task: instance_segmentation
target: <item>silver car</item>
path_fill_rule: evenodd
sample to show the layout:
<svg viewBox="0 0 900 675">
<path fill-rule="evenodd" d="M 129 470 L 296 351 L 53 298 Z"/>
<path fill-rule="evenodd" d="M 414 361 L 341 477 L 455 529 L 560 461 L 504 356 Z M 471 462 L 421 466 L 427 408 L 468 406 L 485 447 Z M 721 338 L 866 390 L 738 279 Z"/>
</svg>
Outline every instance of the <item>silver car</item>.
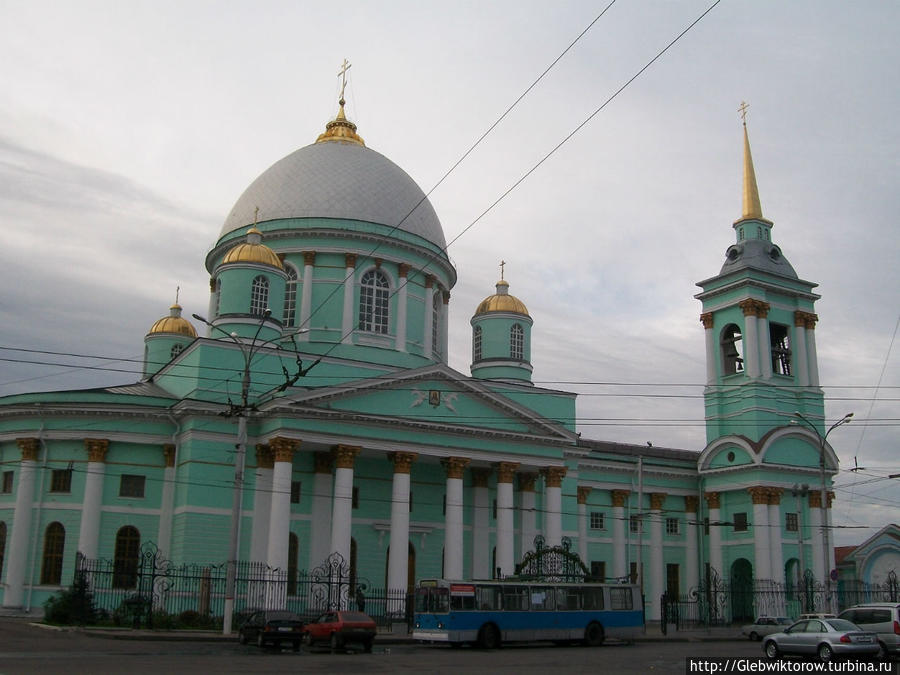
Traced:
<svg viewBox="0 0 900 675">
<path fill-rule="evenodd" d="M 873 657 L 880 652 L 876 633 L 862 630 L 854 624 L 844 619 L 810 619 L 798 621 L 781 633 L 776 633 L 765 637 L 763 647 L 765 655 L 772 660 L 784 655 L 817 656 L 821 662 L 829 662 L 838 656 L 848 656 Z"/>
<path fill-rule="evenodd" d="M 786 617 L 775 617 L 761 616 L 756 619 L 754 623 L 742 626 L 742 634 L 748 636 L 750 640 L 757 641 L 768 635 L 783 631 L 794 623 L 792 620 Z"/>
</svg>

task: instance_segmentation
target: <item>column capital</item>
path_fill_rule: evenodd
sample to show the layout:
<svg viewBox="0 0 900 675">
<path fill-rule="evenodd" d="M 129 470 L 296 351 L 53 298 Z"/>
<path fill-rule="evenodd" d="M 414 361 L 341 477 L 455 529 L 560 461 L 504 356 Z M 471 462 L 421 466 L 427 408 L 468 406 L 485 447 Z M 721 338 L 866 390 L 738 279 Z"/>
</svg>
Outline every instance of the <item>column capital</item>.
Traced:
<svg viewBox="0 0 900 675">
<path fill-rule="evenodd" d="M 443 290 L 442 293 L 442 300 L 444 305 L 448 305 L 450 300 L 451 295 L 449 291 L 447 290 Z"/>
<path fill-rule="evenodd" d="M 310 265 L 310 266 L 315 264 L 316 255 L 315 251 L 303 251 L 304 265 Z"/>
<path fill-rule="evenodd" d="M 470 471 L 472 477 L 473 487 L 478 488 L 487 488 L 490 476 L 492 475 L 492 469 L 485 467 L 473 467 Z"/>
<path fill-rule="evenodd" d="M 433 287 L 436 280 L 436 276 L 428 273 L 425 277 L 425 288 L 429 289 Z"/>
<path fill-rule="evenodd" d="M 818 318 L 816 314 L 800 310 L 794 311 L 794 322 L 796 327 L 803 327 L 810 330 L 814 330 Z"/>
<path fill-rule="evenodd" d="M 754 486 L 747 488 L 747 492 L 750 494 L 753 505 L 763 505 L 768 504 L 769 496 L 769 488 L 761 486 Z"/>
<path fill-rule="evenodd" d="M 766 318 L 771 305 L 763 301 L 751 298 L 740 301 L 739 306 L 742 310 L 744 316 L 756 316 L 762 318 Z"/>
<path fill-rule="evenodd" d="M 498 476 L 497 481 L 499 483 L 512 483 L 516 470 L 520 463 L 508 462 L 500 462 L 495 464 Z"/>
<path fill-rule="evenodd" d="M 705 312 L 700 315 L 700 320 L 705 330 L 706 329 L 712 329 L 714 324 L 713 313 L 711 312 Z"/>
<path fill-rule="evenodd" d="M 21 459 L 24 461 L 37 461 L 38 457 L 39 443 L 39 438 L 19 438 L 15 440 L 21 452 Z"/>
<path fill-rule="evenodd" d="M 332 453 L 319 451 L 314 453 L 314 473 L 319 474 L 332 474 Z"/>
<path fill-rule="evenodd" d="M 355 268 L 357 260 L 357 254 L 351 253 L 345 253 L 345 267 L 351 267 Z"/>
<path fill-rule="evenodd" d="M 781 496 L 783 493 L 783 489 L 775 487 L 768 487 L 768 505 L 780 505 Z"/>
<path fill-rule="evenodd" d="M 832 506 L 833 501 L 835 497 L 835 492 L 831 491 L 827 491 L 827 508 L 831 508 Z"/>
<path fill-rule="evenodd" d="M 707 503 L 709 509 L 720 509 L 720 499 L 721 493 L 717 491 L 712 491 L 710 492 L 705 492 L 704 497 Z"/>
<path fill-rule="evenodd" d="M 523 472 L 518 474 L 517 473 L 518 483 L 518 490 L 521 492 L 535 492 L 535 485 L 538 475 L 537 473 L 531 472 Z"/>
<path fill-rule="evenodd" d="M 471 461 L 469 458 L 455 457 L 448 457 L 441 460 L 441 463 L 445 470 L 447 479 L 463 479 L 465 469 Z"/>
<path fill-rule="evenodd" d="M 822 504 L 821 495 L 821 491 L 817 490 L 810 490 L 808 496 L 808 504 L 810 508 L 821 508 Z"/>
<path fill-rule="evenodd" d="M 332 452 L 335 463 L 335 468 L 344 468 L 353 469 L 356 456 L 360 453 L 361 448 L 357 446 L 338 445 L 333 448 Z"/>
<path fill-rule="evenodd" d="M 577 486 L 577 504 L 586 504 L 589 495 L 592 490 L 591 486 Z"/>
<path fill-rule="evenodd" d="M 300 441 L 284 437 L 275 437 L 270 440 L 269 445 L 272 451 L 274 462 L 291 462 L 294 454 L 300 447 Z"/>
<path fill-rule="evenodd" d="M 84 441 L 85 448 L 88 453 L 88 462 L 105 462 L 105 458 L 108 451 L 109 441 L 106 439 L 91 439 L 85 438 Z"/>
<path fill-rule="evenodd" d="M 685 513 L 692 513 L 696 514 L 698 511 L 699 501 L 699 497 L 695 495 L 689 495 L 685 497 Z"/>
<path fill-rule="evenodd" d="M 210 288 L 210 292 L 213 293 L 215 292 L 217 283 L 217 279 L 215 277 L 211 277 L 209 281 Z"/>
<path fill-rule="evenodd" d="M 268 444 L 256 444 L 255 449 L 256 462 L 259 469 L 274 469 L 274 455 L 271 448 Z"/>
<path fill-rule="evenodd" d="M 399 278 L 407 278 L 409 272 L 411 268 L 410 264 L 402 263 L 397 264 L 398 274 Z"/>
<path fill-rule="evenodd" d="M 650 493 L 650 509 L 654 511 L 662 511 L 664 503 L 668 493 Z"/>
<path fill-rule="evenodd" d="M 626 490 L 611 490 L 611 498 L 613 507 L 625 507 L 630 491 Z"/>
<path fill-rule="evenodd" d="M 417 459 L 418 455 L 417 453 L 407 452 L 392 452 L 387 455 L 393 465 L 395 474 L 410 474 L 412 463 Z"/>
<path fill-rule="evenodd" d="M 174 444 L 163 444 L 162 448 L 164 457 L 165 465 L 166 468 L 170 468 L 174 467 L 175 463 L 175 456 L 176 448 Z"/>
<path fill-rule="evenodd" d="M 540 473 L 544 476 L 546 487 L 554 487 L 558 488 L 561 487 L 562 480 L 567 471 L 566 467 L 545 467 L 540 470 Z"/>
</svg>

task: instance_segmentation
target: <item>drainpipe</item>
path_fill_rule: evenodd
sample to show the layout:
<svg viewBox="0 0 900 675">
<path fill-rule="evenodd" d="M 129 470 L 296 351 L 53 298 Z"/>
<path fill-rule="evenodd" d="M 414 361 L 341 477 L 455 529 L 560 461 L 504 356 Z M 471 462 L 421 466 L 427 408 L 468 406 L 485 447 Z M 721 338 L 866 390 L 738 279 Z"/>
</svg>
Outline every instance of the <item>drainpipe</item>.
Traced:
<svg viewBox="0 0 900 675">
<path fill-rule="evenodd" d="M 46 474 L 48 458 L 48 450 L 43 436 L 44 432 L 45 423 L 42 421 L 38 434 L 38 438 L 43 452 L 43 456 L 38 487 L 38 503 L 36 517 L 34 521 L 33 530 L 35 534 L 32 541 L 31 564 L 29 579 L 29 585 L 26 598 L 25 609 L 29 614 L 32 608 L 31 603 L 34 581 L 35 568 L 37 564 L 37 554 L 38 544 L 41 538 L 39 535 L 41 523 L 40 521 L 42 508 L 44 479 Z"/>
</svg>

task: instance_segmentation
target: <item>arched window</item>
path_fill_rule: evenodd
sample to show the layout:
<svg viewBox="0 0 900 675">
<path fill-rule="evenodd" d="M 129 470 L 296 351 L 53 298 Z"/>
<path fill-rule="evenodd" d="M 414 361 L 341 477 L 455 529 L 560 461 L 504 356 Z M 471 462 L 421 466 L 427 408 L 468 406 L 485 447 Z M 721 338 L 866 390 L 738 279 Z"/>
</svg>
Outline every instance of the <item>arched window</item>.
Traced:
<svg viewBox="0 0 900 675">
<path fill-rule="evenodd" d="M 475 326 L 473 330 L 473 362 L 479 362 L 482 358 L 482 326 Z"/>
<path fill-rule="evenodd" d="M 59 585 L 61 582 L 63 555 L 65 543 L 65 530 L 60 522 L 52 522 L 45 531 L 41 574 L 41 585 Z"/>
<path fill-rule="evenodd" d="M 285 296 L 283 316 L 283 323 L 284 327 L 294 327 L 296 318 L 296 300 L 298 273 L 296 269 L 291 265 L 285 263 L 285 269 L 288 275 L 285 291 Z"/>
<path fill-rule="evenodd" d="M 723 374 L 728 375 L 743 372 L 744 368 L 744 362 L 741 352 L 742 337 L 739 326 L 733 324 L 729 324 L 723 329 L 720 343 L 723 362 Z"/>
<path fill-rule="evenodd" d="M 268 306 L 269 283 L 265 276 L 259 275 L 252 280 L 251 294 L 250 314 L 254 316 L 263 316 Z"/>
<path fill-rule="evenodd" d="M 442 352 L 442 346 L 440 326 L 441 320 L 442 294 L 438 292 L 433 295 L 432 312 L 432 353 L 436 356 L 440 356 Z"/>
<path fill-rule="evenodd" d="M 287 582 L 287 594 L 293 596 L 297 595 L 298 564 L 299 548 L 299 541 L 297 535 L 289 532 Z"/>
<path fill-rule="evenodd" d="M 361 281 L 359 315 L 359 329 L 364 331 L 387 334 L 388 330 L 388 310 L 389 284 L 385 275 L 378 269 L 367 271 L 362 277 Z"/>
<path fill-rule="evenodd" d="M 171 347 L 170 354 L 170 359 L 175 357 L 183 351 L 184 346 L 181 344 L 176 344 Z"/>
<path fill-rule="evenodd" d="M 524 357 L 524 330 L 520 324 L 513 324 L 510 330 L 510 358 L 522 360 Z"/>
<path fill-rule="evenodd" d="M 214 301 L 214 305 L 213 316 L 218 316 L 220 307 L 221 289 L 221 279 L 215 279 Z"/>
<path fill-rule="evenodd" d="M 114 562 L 113 587 L 125 589 L 135 588 L 137 584 L 137 571 L 140 554 L 140 533 L 134 526 L 124 526 L 117 531 L 115 547 Z"/>
<path fill-rule="evenodd" d="M 0 522 L 0 577 L 2 577 L 3 565 L 5 554 L 5 549 L 7 529 L 5 522 Z"/>
</svg>

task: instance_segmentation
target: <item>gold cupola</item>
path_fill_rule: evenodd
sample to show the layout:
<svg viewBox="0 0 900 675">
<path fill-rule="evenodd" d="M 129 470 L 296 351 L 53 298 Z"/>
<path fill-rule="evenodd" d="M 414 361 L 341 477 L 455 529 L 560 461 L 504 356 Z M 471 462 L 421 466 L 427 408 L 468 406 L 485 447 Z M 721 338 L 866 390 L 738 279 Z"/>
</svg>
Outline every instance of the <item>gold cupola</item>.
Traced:
<svg viewBox="0 0 900 675">
<path fill-rule="evenodd" d="M 530 316 L 526 306 L 522 301 L 508 293 L 509 284 L 503 278 L 496 283 L 496 293 L 483 300 L 478 306 L 475 313 L 476 317 L 483 314 L 495 312 L 504 312 L 520 314 L 526 316 Z"/>
<path fill-rule="evenodd" d="M 196 338 L 197 334 L 192 324 L 181 316 L 182 308 L 177 302 L 171 306 L 169 315 L 161 318 L 154 323 L 148 332 L 148 335 L 159 334 L 174 334 L 186 336 L 192 338 Z"/>
<path fill-rule="evenodd" d="M 237 263 L 253 263 L 269 265 L 280 270 L 284 269 L 283 265 L 277 254 L 269 247 L 261 243 L 263 233 L 253 225 L 247 232 L 246 242 L 238 244 L 231 248 L 223 259 L 222 264 Z"/>
<path fill-rule="evenodd" d="M 352 143 L 365 147 L 365 143 L 361 136 L 356 133 L 357 126 L 346 118 L 344 107 L 346 102 L 343 97 L 339 101 L 339 110 L 336 118 L 326 124 L 326 131 L 318 136 L 316 143 L 333 142 L 339 142 Z"/>
</svg>

